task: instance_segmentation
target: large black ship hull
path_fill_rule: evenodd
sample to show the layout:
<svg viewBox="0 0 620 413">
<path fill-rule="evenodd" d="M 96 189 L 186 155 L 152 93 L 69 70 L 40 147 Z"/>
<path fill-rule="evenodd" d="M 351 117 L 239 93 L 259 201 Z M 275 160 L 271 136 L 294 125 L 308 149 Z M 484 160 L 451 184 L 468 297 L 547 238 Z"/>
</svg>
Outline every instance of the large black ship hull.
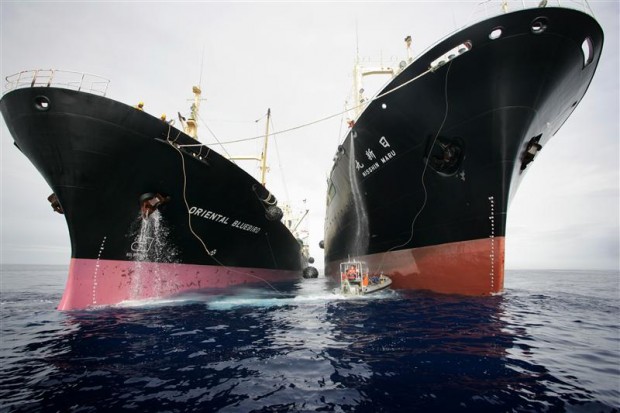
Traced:
<svg viewBox="0 0 620 413">
<path fill-rule="evenodd" d="M 583 97 L 592 79 L 600 56 L 603 40 L 602 30 L 594 18 L 575 10 L 556 8 L 540 8 L 506 14 L 475 24 L 443 40 L 414 61 L 392 80 L 364 110 L 339 148 L 329 181 L 325 227 L 325 255 L 326 273 L 338 276 L 337 264 L 350 256 L 366 260 L 372 270 L 391 276 L 395 288 L 427 289 L 439 292 L 483 295 L 502 291 L 504 275 L 504 240 L 508 207 L 536 152 L 557 132 Z M 461 50 L 449 62 L 423 75 L 436 59 L 460 45 Z"/>
<path fill-rule="evenodd" d="M 299 277 L 302 265 L 299 243 L 280 221 L 270 221 L 266 216 L 265 189 L 247 173 L 205 146 L 193 146 L 199 143 L 161 120 L 134 108 L 107 98 L 88 93 L 52 87 L 29 87 L 11 91 L 1 99 L 0 109 L 18 148 L 33 163 L 55 193 L 66 218 L 71 241 L 72 259 L 67 287 L 59 308 L 70 309 L 117 303 L 126 300 L 168 296 L 191 289 L 214 289 L 248 283 L 270 287 L 293 284 Z M 160 194 L 168 200 L 145 221 L 141 209 L 141 197 L 147 194 Z"/>
</svg>

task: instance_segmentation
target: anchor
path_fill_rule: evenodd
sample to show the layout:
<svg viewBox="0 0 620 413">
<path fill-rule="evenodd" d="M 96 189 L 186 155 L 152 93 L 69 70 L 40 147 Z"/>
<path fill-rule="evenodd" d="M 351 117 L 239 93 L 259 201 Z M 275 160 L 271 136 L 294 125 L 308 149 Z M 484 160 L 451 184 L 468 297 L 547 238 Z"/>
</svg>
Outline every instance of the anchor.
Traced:
<svg viewBox="0 0 620 413">
<path fill-rule="evenodd" d="M 140 202 L 142 218 L 144 219 L 148 219 L 150 215 L 160 208 L 160 207 L 169 202 L 170 198 L 169 196 L 165 196 L 158 193 L 146 193 L 140 196 Z"/>
</svg>

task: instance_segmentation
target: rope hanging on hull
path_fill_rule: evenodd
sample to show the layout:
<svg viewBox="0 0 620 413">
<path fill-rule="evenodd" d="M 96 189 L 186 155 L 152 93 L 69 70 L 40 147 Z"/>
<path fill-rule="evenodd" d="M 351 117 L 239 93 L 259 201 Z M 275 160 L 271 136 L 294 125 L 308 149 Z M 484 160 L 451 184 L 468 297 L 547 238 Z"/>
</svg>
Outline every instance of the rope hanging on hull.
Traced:
<svg viewBox="0 0 620 413">
<path fill-rule="evenodd" d="M 188 223 L 189 229 L 192 234 L 200 243 L 207 254 L 219 265 L 229 271 L 254 278 L 265 283 L 274 291 L 279 294 L 284 295 L 284 293 L 280 291 L 268 281 L 261 277 L 246 271 L 241 271 L 230 267 L 221 262 L 215 255 L 217 251 L 209 249 L 206 244 L 198 234 L 193 229 L 189 204 L 187 200 L 187 174 L 185 164 L 185 158 L 180 148 L 181 146 L 174 143 L 178 138 L 182 132 L 180 131 L 174 140 L 170 140 L 171 125 L 168 125 L 168 131 L 166 141 L 179 153 L 181 160 L 183 179 L 183 200 L 185 204 L 188 218 Z M 274 255 L 269 242 L 268 242 L 271 254 Z"/>
</svg>

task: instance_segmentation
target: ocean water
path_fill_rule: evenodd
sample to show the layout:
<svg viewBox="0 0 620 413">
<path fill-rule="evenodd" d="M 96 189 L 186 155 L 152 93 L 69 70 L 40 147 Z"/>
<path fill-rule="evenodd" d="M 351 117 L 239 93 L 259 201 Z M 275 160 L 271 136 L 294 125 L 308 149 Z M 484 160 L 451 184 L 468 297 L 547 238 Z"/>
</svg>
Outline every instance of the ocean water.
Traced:
<svg viewBox="0 0 620 413">
<path fill-rule="evenodd" d="M 507 271 L 505 293 L 495 297 L 473 298 L 406 291 L 384 292 L 375 296 L 347 300 L 330 293 L 324 279 L 304 280 L 292 296 L 246 291 L 236 296 L 209 297 L 196 294 L 173 300 L 127 303 L 122 306 L 75 312 L 59 312 L 54 309 L 62 294 L 67 268 L 55 266 L 2 266 L 1 271 L 0 412 L 313 412 L 619 412 L 620 406 L 620 277 L 618 271 Z"/>
</svg>

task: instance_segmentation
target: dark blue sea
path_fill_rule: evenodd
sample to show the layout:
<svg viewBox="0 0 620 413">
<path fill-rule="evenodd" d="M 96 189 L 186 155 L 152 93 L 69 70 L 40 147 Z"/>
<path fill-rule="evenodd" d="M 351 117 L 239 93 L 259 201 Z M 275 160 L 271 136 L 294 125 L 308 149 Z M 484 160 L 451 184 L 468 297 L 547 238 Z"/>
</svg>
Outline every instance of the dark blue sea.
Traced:
<svg viewBox="0 0 620 413">
<path fill-rule="evenodd" d="M 55 309 L 64 288 L 66 266 L 15 266 L 1 266 L 0 412 L 407 412 L 618 412 L 620 408 L 620 279 L 618 271 L 507 271 L 505 294 L 493 297 L 473 298 L 406 291 L 383 292 L 375 296 L 345 300 L 330 294 L 324 279 L 304 280 L 292 296 L 247 291 L 235 296 L 193 296 L 78 312 L 59 312 Z"/>
</svg>

